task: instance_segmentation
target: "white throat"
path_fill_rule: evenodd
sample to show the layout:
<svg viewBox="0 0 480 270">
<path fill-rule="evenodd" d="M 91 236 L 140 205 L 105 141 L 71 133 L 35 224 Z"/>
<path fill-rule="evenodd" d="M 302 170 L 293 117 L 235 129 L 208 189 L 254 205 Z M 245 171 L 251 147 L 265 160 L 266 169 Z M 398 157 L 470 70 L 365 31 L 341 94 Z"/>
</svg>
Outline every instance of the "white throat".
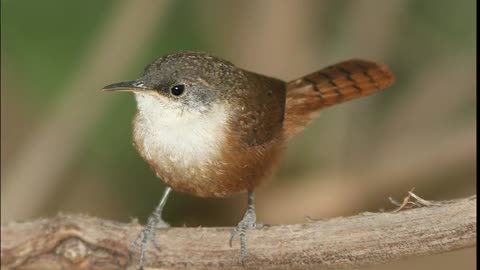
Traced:
<svg viewBox="0 0 480 270">
<path fill-rule="evenodd" d="M 225 107 L 221 105 L 215 105 L 212 109 L 207 111 L 205 108 L 194 111 L 186 110 L 183 106 L 172 101 L 163 101 L 157 97 L 146 94 L 141 94 L 135 93 L 139 113 L 135 124 L 134 135 L 137 139 L 137 143 L 142 143 L 145 157 L 150 160 L 155 159 L 160 163 L 165 159 L 178 165 L 182 165 L 186 167 L 200 163 L 208 162 L 212 161 L 220 155 L 220 148 L 224 141 L 228 117 Z"/>
</svg>

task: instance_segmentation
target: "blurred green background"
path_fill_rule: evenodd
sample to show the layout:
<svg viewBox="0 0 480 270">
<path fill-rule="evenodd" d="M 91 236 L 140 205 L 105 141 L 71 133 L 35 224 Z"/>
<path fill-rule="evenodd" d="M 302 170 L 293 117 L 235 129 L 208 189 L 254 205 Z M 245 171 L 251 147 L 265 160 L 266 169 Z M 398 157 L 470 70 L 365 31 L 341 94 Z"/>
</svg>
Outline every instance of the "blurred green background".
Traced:
<svg viewBox="0 0 480 270">
<path fill-rule="evenodd" d="M 396 85 L 375 95 L 327 109 L 301 134 L 292 141 L 273 179 L 257 192 L 258 220 L 270 224 L 304 222 L 306 215 L 320 218 L 351 215 L 361 212 L 394 209 L 388 200 L 389 195 L 400 201 L 412 187 L 425 199 L 446 199 L 473 195 L 476 191 L 476 25 L 476 2 L 472 0 L 457 1 L 373 0 L 299 1 L 290 0 L 234 1 L 87 0 L 77 1 L 46 0 L 42 1 L 1 0 L 1 206 L 2 222 L 52 216 L 59 212 L 82 213 L 125 222 L 136 216 L 143 223 L 158 202 L 164 186 L 141 159 L 131 144 L 131 121 L 135 112 L 135 101 L 129 94 L 110 95 L 99 91 L 103 86 L 114 82 L 138 78 L 145 66 L 159 56 L 175 50 L 195 50 L 206 51 L 230 61 L 243 68 L 289 81 L 333 63 L 352 58 L 364 58 L 388 64 L 396 75 Z M 240 221 L 247 199 L 239 195 L 229 199 L 201 199 L 176 192 L 167 203 L 164 219 L 176 226 L 232 226 Z M 450 269 L 460 263 L 467 269 L 475 268 L 474 249 L 394 264 L 377 269 L 426 269 Z"/>
</svg>

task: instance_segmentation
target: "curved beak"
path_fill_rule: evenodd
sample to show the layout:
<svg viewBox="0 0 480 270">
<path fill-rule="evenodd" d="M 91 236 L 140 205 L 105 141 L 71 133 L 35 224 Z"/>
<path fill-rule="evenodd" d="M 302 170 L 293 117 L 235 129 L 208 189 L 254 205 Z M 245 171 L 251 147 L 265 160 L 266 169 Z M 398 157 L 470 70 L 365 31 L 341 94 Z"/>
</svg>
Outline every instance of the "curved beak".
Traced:
<svg viewBox="0 0 480 270">
<path fill-rule="evenodd" d="M 135 80 L 133 81 L 129 81 L 116 83 L 108 85 L 102 88 L 102 91 L 126 91 L 137 92 L 145 90 L 146 88 L 142 80 Z"/>
</svg>

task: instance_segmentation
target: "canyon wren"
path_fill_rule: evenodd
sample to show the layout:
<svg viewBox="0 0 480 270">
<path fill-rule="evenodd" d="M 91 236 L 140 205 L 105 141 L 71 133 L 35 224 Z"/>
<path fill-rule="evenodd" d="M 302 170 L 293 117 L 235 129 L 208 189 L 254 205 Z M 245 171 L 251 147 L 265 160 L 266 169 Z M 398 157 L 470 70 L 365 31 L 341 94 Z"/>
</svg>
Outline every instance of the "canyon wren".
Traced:
<svg viewBox="0 0 480 270">
<path fill-rule="evenodd" d="M 189 193 L 201 197 L 225 197 L 242 192 L 248 192 L 248 206 L 243 218 L 232 232 L 230 242 L 239 232 L 240 240 L 240 256 L 242 264 L 246 255 L 246 230 L 261 227 L 256 222 L 253 193 L 256 187 L 269 178 L 283 151 L 287 142 L 314 118 L 322 108 L 374 93 L 393 84 L 394 76 L 387 66 L 369 61 L 354 59 L 332 65 L 292 81 L 287 82 L 241 69 L 229 62 L 205 53 L 185 51 L 172 53 L 159 58 L 145 68 L 143 76 L 137 80 L 112 84 L 104 87 L 104 91 L 130 91 L 135 94 L 138 110 L 133 121 L 133 143 L 141 156 L 167 185 L 160 203 L 148 220 L 147 225 L 134 243 L 134 248 L 140 247 L 140 269 L 144 264 L 146 246 L 149 240 L 154 240 L 156 230 L 163 222 L 161 215 L 168 196 L 172 190 Z"/>
</svg>

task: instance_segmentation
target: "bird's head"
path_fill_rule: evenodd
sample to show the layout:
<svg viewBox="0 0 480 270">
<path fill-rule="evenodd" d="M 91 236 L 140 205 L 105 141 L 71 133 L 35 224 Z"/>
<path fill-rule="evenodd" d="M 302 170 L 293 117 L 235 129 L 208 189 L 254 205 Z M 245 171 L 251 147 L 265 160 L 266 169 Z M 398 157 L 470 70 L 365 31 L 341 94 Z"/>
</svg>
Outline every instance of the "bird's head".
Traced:
<svg viewBox="0 0 480 270">
<path fill-rule="evenodd" d="M 229 62 L 205 53 L 184 51 L 168 54 L 159 58 L 145 68 L 143 76 L 136 80 L 112 84 L 104 87 L 103 91 L 127 91 L 134 92 L 136 97 L 139 111 L 156 112 L 162 113 L 164 117 L 171 117 L 175 118 L 186 116 L 192 117 L 208 112 L 214 108 L 220 106 L 224 107 L 232 102 L 239 87 L 244 79 L 243 71 Z"/>
</svg>

